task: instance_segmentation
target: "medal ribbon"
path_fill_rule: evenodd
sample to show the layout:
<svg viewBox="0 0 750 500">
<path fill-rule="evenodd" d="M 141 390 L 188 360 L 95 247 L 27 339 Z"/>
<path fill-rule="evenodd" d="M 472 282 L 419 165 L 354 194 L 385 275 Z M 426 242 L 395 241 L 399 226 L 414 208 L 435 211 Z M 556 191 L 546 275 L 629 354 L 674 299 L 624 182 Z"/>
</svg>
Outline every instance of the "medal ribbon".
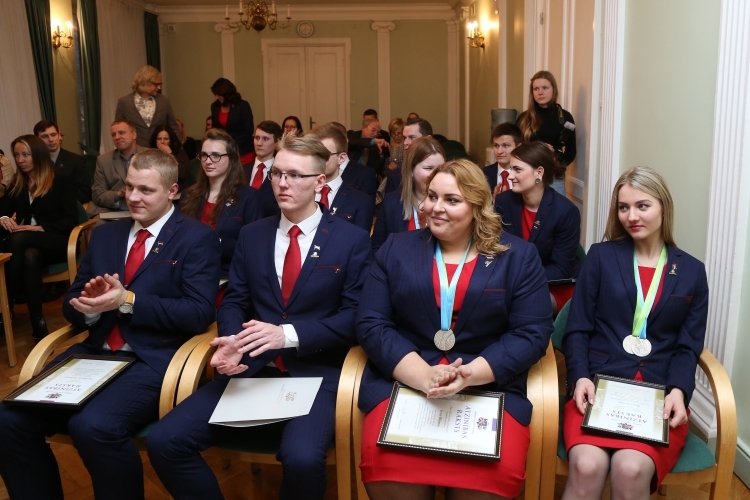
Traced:
<svg viewBox="0 0 750 500">
<path fill-rule="evenodd" d="M 415 227 L 417 230 L 421 229 L 418 214 L 416 208 L 413 207 L 413 219 L 415 223 Z M 439 243 L 438 246 L 439 248 Z"/>
<path fill-rule="evenodd" d="M 667 248 L 666 244 L 662 249 L 655 271 L 654 276 L 649 287 L 645 300 L 644 300 L 637 260 L 635 250 L 633 256 L 634 273 L 637 290 L 637 303 L 634 315 L 632 336 L 637 338 L 646 339 L 647 317 L 651 311 L 662 276 L 667 257 Z"/>
<path fill-rule="evenodd" d="M 449 284 L 448 283 L 446 267 L 442 254 L 439 242 L 436 244 L 435 255 L 439 277 L 441 304 L 440 310 L 441 316 L 441 330 L 450 330 L 456 290 L 460 275 L 473 241 L 473 236 L 468 241 L 466 250 Z"/>
</svg>

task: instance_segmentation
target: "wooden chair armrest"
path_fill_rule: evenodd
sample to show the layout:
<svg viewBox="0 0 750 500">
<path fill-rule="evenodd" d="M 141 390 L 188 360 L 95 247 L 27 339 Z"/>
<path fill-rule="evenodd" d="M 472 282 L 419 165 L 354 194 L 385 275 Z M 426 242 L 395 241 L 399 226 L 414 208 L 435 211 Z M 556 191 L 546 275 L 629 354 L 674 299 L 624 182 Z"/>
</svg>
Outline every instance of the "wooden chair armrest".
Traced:
<svg viewBox="0 0 750 500">
<path fill-rule="evenodd" d="M 3 264 L 9 260 L 12 255 L 11 253 L 0 253 L 0 264 Z"/>
<path fill-rule="evenodd" d="M 96 222 L 95 220 L 89 220 L 74 227 L 70 234 L 67 249 L 67 258 L 68 270 L 70 278 L 71 285 L 77 273 L 77 250 L 79 238 L 82 232 L 89 231 L 92 229 Z"/>
<path fill-rule="evenodd" d="M 160 394 L 159 411 L 159 419 L 163 418 L 166 414 L 174 408 L 178 385 L 183 372 L 184 367 L 190 355 L 198 344 L 207 339 L 209 341 L 216 336 L 216 323 L 214 322 L 205 333 L 193 336 L 180 347 L 172 358 L 165 374 Z"/>
<path fill-rule="evenodd" d="M 209 329 L 206 336 L 196 345 L 190 354 L 185 364 L 180 377 L 175 400 L 175 405 L 179 404 L 196 390 L 200 381 L 205 366 L 215 351 L 215 347 L 209 345 L 210 341 L 218 335 L 216 324 L 215 322 Z"/>
<path fill-rule="evenodd" d="M 85 331 L 87 328 L 77 327 L 70 324 L 60 329 L 51 333 L 39 342 L 33 349 L 27 357 L 21 370 L 18 380 L 18 386 L 26 382 L 35 376 L 39 374 L 45 365 L 51 353 L 60 345 L 65 341 Z"/>
<path fill-rule="evenodd" d="M 353 346 L 349 351 L 343 365 L 338 387 L 336 403 L 336 420 L 335 437 L 338 496 L 339 500 L 349 500 L 351 496 L 351 472 L 352 406 L 354 395 L 354 389 L 360 364 L 366 357 L 361 347 Z"/>
<path fill-rule="evenodd" d="M 559 426 L 559 418 L 558 373 L 554 347 L 550 341 L 545 356 L 540 360 L 543 383 L 543 438 L 541 460 L 541 474 L 539 498 L 543 500 L 552 499 L 554 496 Z M 531 486 L 527 481 L 527 487 Z"/>
<path fill-rule="evenodd" d="M 368 496 L 361 479 L 361 471 L 359 466 L 361 461 L 361 443 L 364 415 L 358 408 L 358 401 L 362 376 L 368 357 L 362 348 L 358 346 L 354 347 L 360 352 L 360 362 L 356 369 L 353 392 L 352 405 L 352 426 L 354 466 L 357 482 L 357 500 L 370 500 Z"/>
</svg>

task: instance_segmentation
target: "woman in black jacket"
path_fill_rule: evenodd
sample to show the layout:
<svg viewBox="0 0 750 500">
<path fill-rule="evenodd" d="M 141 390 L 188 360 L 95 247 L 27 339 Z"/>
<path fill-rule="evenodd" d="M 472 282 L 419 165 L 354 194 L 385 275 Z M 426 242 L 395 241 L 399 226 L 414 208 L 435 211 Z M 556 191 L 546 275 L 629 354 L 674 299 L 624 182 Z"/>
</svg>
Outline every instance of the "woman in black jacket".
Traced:
<svg viewBox="0 0 750 500">
<path fill-rule="evenodd" d="M 248 102 L 242 99 L 234 84 L 226 78 L 218 78 L 210 88 L 216 99 L 211 106 L 212 127 L 226 130 L 234 140 L 239 148 L 240 160 L 243 165 L 252 164 L 255 159 L 253 137 L 255 130 L 252 111 Z"/>
<path fill-rule="evenodd" d="M 23 286 L 30 315 L 34 339 L 39 340 L 48 334 L 46 322 L 42 313 L 42 268 L 48 265 L 65 261 L 69 234 L 78 222 L 78 213 L 74 187 L 67 178 L 56 175 L 45 142 L 33 135 L 24 135 L 14 140 L 11 145 L 18 172 L 7 187 L 0 211 L 0 224 L 2 228 L 3 250 L 12 254 L 6 266 L 6 271 L 9 305 L 11 309 L 20 287 Z"/>
</svg>

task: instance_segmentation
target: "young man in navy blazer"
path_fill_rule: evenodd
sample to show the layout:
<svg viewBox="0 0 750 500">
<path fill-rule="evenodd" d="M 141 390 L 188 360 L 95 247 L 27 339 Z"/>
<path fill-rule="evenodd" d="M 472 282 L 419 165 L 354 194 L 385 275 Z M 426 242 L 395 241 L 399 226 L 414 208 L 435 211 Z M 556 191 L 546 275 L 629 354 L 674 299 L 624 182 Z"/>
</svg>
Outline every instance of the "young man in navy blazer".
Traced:
<svg viewBox="0 0 750 500">
<path fill-rule="evenodd" d="M 282 433 L 278 456 L 283 468 L 281 499 L 323 499 L 326 487 L 325 457 L 334 433 L 336 392 L 343 362 L 350 347 L 355 343 L 354 318 L 361 290 L 371 262 L 369 238 L 365 231 L 328 213 L 314 200 L 325 184 L 324 168 L 331 152 L 316 138 L 310 135 L 301 137 L 290 136 L 283 137 L 271 172 L 273 189 L 282 213 L 245 226 L 241 231 L 230 269 L 229 284 L 218 314 L 219 337 L 212 342 L 218 347 L 210 363 L 221 375 L 181 403 L 151 430 L 147 443 L 151 463 L 170 494 L 177 500 L 190 498 L 221 499 L 222 495 L 216 478 L 199 453 L 217 443 Z M 242 429 L 214 425 L 207 423 L 231 377 L 323 377 L 323 382 L 309 414 L 278 424 Z"/>
<path fill-rule="evenodd" d="M 347 139 L 346 146 L 343 150 L 347 153 L 340 155 L 343 159 L 339 166 L 339 173 L 344 181 L 356 189 L 372 197 L 374 203 L 378 186 L 377 178 L 374 171 L 363 164 L 352 161 L 348 156 L 348 145 L 347 128 L 342 124 L 338 122 L 330 122 L 330 124 L 338 128 L 344 135 Z"/>
<path fill-rule="evenodd" d="M 512 151 L 522 143 L 523 139 L 523 135 L 520 129 L 513 123 L 508 122 L 497 125 L 493 130 L 492 135 L 492 144 L 496 162 L 482 168 L 494 197 L 501 192 L 512 190 L 512 181 L 509 181 L 511 156 Z"/>
<path fill-rule="evenodd" d="M 404 152 L 404 157 L 412 142 L 419 138 L 433 136 L 433 130 L 431 125 L 427 120 L 419 118 L 410 118 L 405 123 L 403 132 L 404 140 L 402 145 Z M 399 168 L 394 170 L 390 170 L 387 174 L 387 179 L 385 193 L 396 191 L 401 189 L 402 175 L 402 169 Z"/>
<path fill-rule="evenodd" d="M 339 172 L 340 166 L 347 158 L 346 150 L 347 146 L 346 135 L 339 130 L 335 125 L 329 123 L 315 128 L 309 133 L 320 140 L 330 153 L 325 168 L 326 183 L 321 192 L 316 195 L 316 200 L 322 203 L 332 214 L 356 225 L 369 233 L 372 226 L 375 199 L 357 190 L 352 186 L 344 181 Z"/>
<path fill-rule="evenodd" d="M 63 301 L 63 313 L 70 323 L 89 330 L 89 337 L 57 357 L 50 367 L 72 354 L 102 354 L 135 359 L 129 368 L 96 394 L 77 412 L 54 408 L 34 408 L 0 405 L 0 473 L 13 499 L 63 499 L 63 491 L 56 460 L 44 437 L 61 431 L 69 434 L 91 476 L 96 498 L 119 499 L 143 499 L 144 495 L 142 460 L 130 436 L 157 418 L 161 386 L 168 364 L 178 348 L 193 335 L 203 332 L 214 320 L 219 278 L 220 248 L 217 234 L 207 226 L 176 211 L 172 201 L 177 191 L 177 160 L 160 150 L 147 150 L 133 157 L 126 180 L 125 197 L 132 216 L 96 228 L 75 280 Z"/>
<path fill-rule="evenodd" d="M 244 165 L 245 176 L 249 186 L 259 191 L 259 197 L 263 216 L 266 217 L 277 214 L 279 210 L 268 175 L 274 163 L 277 145 L 282 136 L 282 127 L 275 122 L 267 120 L 258 124 L 255 130 L 253 139 L 256 157 L 253 164 Z"/>
</svg>

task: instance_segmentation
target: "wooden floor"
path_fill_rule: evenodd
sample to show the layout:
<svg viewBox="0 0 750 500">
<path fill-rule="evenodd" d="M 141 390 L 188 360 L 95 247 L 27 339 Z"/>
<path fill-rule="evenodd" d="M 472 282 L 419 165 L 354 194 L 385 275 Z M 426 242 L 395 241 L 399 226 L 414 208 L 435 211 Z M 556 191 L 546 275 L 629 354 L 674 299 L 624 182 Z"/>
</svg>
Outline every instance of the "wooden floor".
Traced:
<svg viewBox="0 0 750 500">
<path fill-rule="evenodd" d="M 253 472 L 247 463 L 234 462 L 226 468 L 220 459 L 208 458 L 209 463 L 216 475 L 227 500 L 261 500 L 277 498 L 281 477 L 280 466 L 261 465 L 259 471 Z M 26 357 L 33 347 L 28 314 L 25 305 L 18 305 L 16 309 L 16 317 L 14 323 L 15 342 L 19 363 L 13 368 L 9 367 L 5 338 L 0 338 L 0 399 L 15 388 L 21 367 Z M 66 499 L 87 500 L 94 498 L 90 478 L 74 447 L 56 444 L 52 446 L 60 467 Z M 651 500 L 702 500 L 708 498 L 708 484 L 699 488 L 687 486 L 670 486 L 666 497 L 653 494 Z M 169 496 L 150 465 L 147 456 L 143 452 L 146 498 L 150 500 L 167 500 Z M 61 313 L 62 299 L 43 305 L 50 332 L 67 324 Z M 750 490 L 735 476 L 733 480 L 731 495 L 728 500 L 750 500 Z M 325 500 L 336 500 L 336 473 L 334 467 L 329 467 L 329 480 Z M 560 499 L 564 487 L 564 480 L 557 479 L 555 499 Z M 0 480 L 0 500 L 9 498 L 2 480 Z M 435 498 L 441 500 L 445 497 L 439 490 Z M 606 491 L 602 498 L 608 500 L 610 492 Z"/>
</svg>

